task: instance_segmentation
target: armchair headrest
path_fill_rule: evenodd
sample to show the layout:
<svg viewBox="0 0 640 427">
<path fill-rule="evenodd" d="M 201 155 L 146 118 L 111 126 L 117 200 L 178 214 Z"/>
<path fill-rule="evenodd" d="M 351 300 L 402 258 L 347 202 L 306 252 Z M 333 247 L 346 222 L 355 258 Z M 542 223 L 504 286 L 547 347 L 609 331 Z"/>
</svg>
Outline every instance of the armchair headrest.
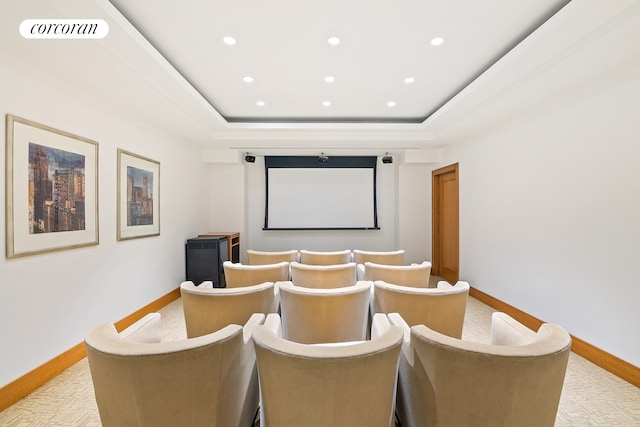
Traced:
<svg viewBox="0 0 640 427">
<path fill-rule="evenodd" d="M 469 282 L 459 281 L 453 286 L 446 282 L 442 281 L 438 282 L 438 288 L 433 288 L 411 287 L 410 286 L 398 285 L 380 280 L 376 280 L 374 283 L 374 288 L 379 288 L 389 290 L 394 292 L 411 294 L 434 295 L 432 296 L 443 295 L 449 295 L 461 293 L 468 293 L 470 289 Z"/>
<path fill-rule="evenodd" d="M 288 266 L 290 262 L 282 261 L 277 263 L 269 264 L 255 264 L 257 265 L 250 264 L 234 263 L 230 261 L 225 261 L 222 268 L 239 270 L 258 271 L 274 269 L 283 268 Z"/>
<path fill-rule="evenodd" d="M 388 265 L 380 264 L 372 262 L 364 262 L 365 268 L 382 269 L 388 270 L 403 271 L 422 270 L 431 269 L 432 265 L 429 261 L 424 261 L 419 264 L 415 263 L 408 265 Z"/>
<path fill-rule="evenodd" d="M 248 249 L 246 252 L 248 264 L 253 265 L 267 264 L 271 264 L 276 262 L 287 261 L 285 262 L 297 261 L 299 257 L 299 253 L 298 250 L 274 251 L 261 251 Z"/>
<path fill-rule="evenodd" d="M 346 250 L 332 251 L 315 251 L 307 250 L 301 249 L 303 250 L 299 250 L 300 254 L 315 255 L 323 255 L 321 256 L 330 255 L 328 256 L 336 255 L 340 255 L 351 254 L 351 250 L 347 249 Z"/>
<path fill-rule="evenodd" d="M 304 250 L 300 250 L 300 261 L 301 263 L 317 265 L 328 265 L 345 263 L 351 261 L 352 257 L 351 251 L 347 250 L 330 252 L 320 252 Z"/>
<path fill-rule="evenodd" d="M 356 269 L 356 264 L 352 262 L 342 264 L 324 265 L 305 264 L 297 262 L 291 262 L 290 264 L 291 268 L 296 269 L 312 271 L 333 271 L 347 269 Z"/>
<path fill-rule="evenodd" d="M 354 249 L 352 255 L 352 260 L 358 264 L 363 264 L 367 261 L 386 265 L 403 265 L 405 250 L 385 251 L 369 251 Z"/>
<path fill-rule="evenodd" d="M 266 325 L 257 326 L 254 332 L 253 338 L 256 345 L 269 349 L 278 353 L 296 357 L 322 359 L 357 357 L 367 354 L 376 353 L 401 344 L 403 335 L 403 331 L 400 327 L 389 325 L 387 329 L 381 335 L 374 339 L 367 341 L 360 341 L 354 342 L 323 345 L 311 344 L 302 344 L 287 340 L 277 335 L 277 332 Z M 273 314 L 272 320 L 278 314 Z"/>
<path fill-rule="evenodd" d="M 362 292 L 365 291 L 369 291 L 373 284 L 369 281 L 359 281 L 354 285 L 335 288 L 312 288 L 294 285 L 290 280 L 285 282 L 277 282 L 278 288 L 287 292 L 304 295 L 330 296 L 335 295 L 344 295 Z"/>
<path fill-rule="evenodd" d="M 285 255 L 289 255 L 298 254 L 298 250 L 273 251 L 263 251 L 248 249 L 247 252 L 249 254 L 274 256 Z"/>
<path fill-rule="evenodd" d="M 405 252 L 404 250 L 384 251 L 369 251 L 354 249 L 353 251 L 354 255 L 356 253 L 366 255 L 395 255 L 404 254 Z"/>
<path fill-rule="evenodd" d="M 266 282 L 259 284 L 241 287 L 227 288 L 214 288 L 206 285 L 207 282 L 203 282 L 205 285 L 196 286 L 192 281 L 186 281 L 181 283 L 180 288 L 181 292 L 185 292 L 193 294 L 204 295 L 235 295 L 247 293 L 258 292 L 275 287 L 275 282 Z"/>
</svg>

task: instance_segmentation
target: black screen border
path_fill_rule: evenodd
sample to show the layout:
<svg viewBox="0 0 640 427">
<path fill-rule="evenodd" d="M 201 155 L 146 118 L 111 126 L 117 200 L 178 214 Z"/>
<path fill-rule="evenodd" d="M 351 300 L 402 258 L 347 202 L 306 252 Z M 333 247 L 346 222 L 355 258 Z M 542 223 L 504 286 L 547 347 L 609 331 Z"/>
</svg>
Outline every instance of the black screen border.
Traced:
<svg viewBox="0 0 640 427">
<path fill-rule="evenodd" d="M 320 156 L 265 156 L 265 200 L 264 231 L 303 230 L 379 230 L 377 210 L 377 156 L 326 156 L 322 162 Z M 374 227 L 319 227 L 273 228 L 268 226 L 269 186 L 269 169 L 274 169 L 276 168 L 317 168 L 321 169 L 340 168 L 358 168 L 356 169 L 368 168 L 373 169 L 373 203 Z"/>
</svg>

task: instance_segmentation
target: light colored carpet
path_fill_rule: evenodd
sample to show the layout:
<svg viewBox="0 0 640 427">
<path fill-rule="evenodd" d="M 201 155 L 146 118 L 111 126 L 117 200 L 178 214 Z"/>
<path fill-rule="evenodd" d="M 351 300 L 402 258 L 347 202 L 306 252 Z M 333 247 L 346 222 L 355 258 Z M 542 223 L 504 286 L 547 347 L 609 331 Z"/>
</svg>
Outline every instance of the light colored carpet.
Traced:
<svg viewBox="0 0 640 427">
<path fill-rule="evenodd" d="M 640 389 L 614 376 L 572 352 L 570 359 L 555 426 L 640 426 Z M 29 426 L 100 426 L 100 419 L 95 401 L 88 363 L 85 358 L 19 402 L 0 413 L 0 425 L 16 427 Z M 463 333 L 463 339 L 480 342 L 488 342 L 490 329 L 490 319 L 493 309 L 470 296 L 468 303 Z M 182 303 L 179 299 L 160 310 L 163 322 L 163 339 L 168 340 L 184 339 L 186 334 L 182 309 Z"/>
</svg>

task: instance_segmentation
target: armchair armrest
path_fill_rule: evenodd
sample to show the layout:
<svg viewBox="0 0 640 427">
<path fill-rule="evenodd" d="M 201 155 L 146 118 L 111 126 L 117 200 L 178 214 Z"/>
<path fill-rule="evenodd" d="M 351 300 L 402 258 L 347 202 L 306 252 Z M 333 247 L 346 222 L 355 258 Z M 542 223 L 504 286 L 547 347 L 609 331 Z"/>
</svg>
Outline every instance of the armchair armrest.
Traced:
<svg viewBox="0 0 640 427">
<path fill-rule="evenodd" d="M 414 366 L 414 353 L 411 349 L 411 328 L 402 317 L 399 313 L 391 313 L 387 315 L 391 325 L 400 327 L 403 332 L 403 336 L 402 351 L 407 362 L 410 366 Z"/>
<path fill-rule="evenodd" d="M 536 333 L 511 317 L 504 313 L 498 312 L 492 313 L 490 343 L 493 345 L 502 345 L 519 346 L 531 343 L 536 337 Z"/>
<path fill-rule="evenodd" d="M 188 289 L 191 288 L 213 288 L 213 282 L 211 281 L 204 281 L 198 286 L 197 286 L 191 281 L 184 281 L 186 282 L 182 282 L 181 287 L 182 289 L 184 287 Z"/>
<path fill-rule="evenodd" d="M 410 339 L 410 328 L 409 326 L 399 313 L 391 313 L 387 315 L 391 325 L 399 326 L 402 328 L 404 335 L 404 341 L 409 343 Z"/>
<path fill-rule="evenodd" d="M 281 312 L 281 300 L 279 284 L 283 282 L 275 282 L 274 287 L 274 299 L 275 303 L 274 312 L 279 313 Z M 289 281 L 289 283 L 293 283 L 291 282 Z"/>
<path fill-rule="evenodd" d="M 445 281 L 438 281 L 436 287 L 438 289 L 449 289 L 453 287 L 449 282 Z"/>
<path fill-rule="evenodd" d="M 149 313 L 119 333 L 118 336 L 124 341 L 136 343 L 160 343 L 162 339 L 161 317 L 160 313 Z"/>
<path fill-rule="evenodd" d="M 373 316 L 371 327 L 371 339 L 375 339 L 383 335 L 390 329 L 391 325 L 386 315 L 382 313 L 378 313 Z"/>
<path fill-rule="evenodd" d="M 282 324 L 281 319 L 279 314 L 275 313 L 268 314 L 264 323 L 264 326 L 275 334 L 277 337 L 282 338 Z"/>
<path fill-rule="evenodd" d="M 243 338 L 246 345 L 252 338 L 253 332 L 256 326 L 263 324 L 265 319 L 265 315 L 261 313 L 254 313 L 249 319 L 243 327 Z"/>
</svg>

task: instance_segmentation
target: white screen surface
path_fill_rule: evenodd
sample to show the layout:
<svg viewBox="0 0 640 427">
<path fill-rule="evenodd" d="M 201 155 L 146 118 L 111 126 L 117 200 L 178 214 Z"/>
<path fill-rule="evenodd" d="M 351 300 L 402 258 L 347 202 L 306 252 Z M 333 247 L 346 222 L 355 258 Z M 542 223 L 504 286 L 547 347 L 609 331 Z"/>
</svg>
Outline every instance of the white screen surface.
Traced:
<svg viewBox="0 0 640 427">
<path fill-rule="evenodd" d="M 321 229 L 358 228 L 376 228 L 375 211 L 375 168 L 299 168 L 268 168 L 267 201 L 265 228 L 270 229 Z"/>
</svg>

